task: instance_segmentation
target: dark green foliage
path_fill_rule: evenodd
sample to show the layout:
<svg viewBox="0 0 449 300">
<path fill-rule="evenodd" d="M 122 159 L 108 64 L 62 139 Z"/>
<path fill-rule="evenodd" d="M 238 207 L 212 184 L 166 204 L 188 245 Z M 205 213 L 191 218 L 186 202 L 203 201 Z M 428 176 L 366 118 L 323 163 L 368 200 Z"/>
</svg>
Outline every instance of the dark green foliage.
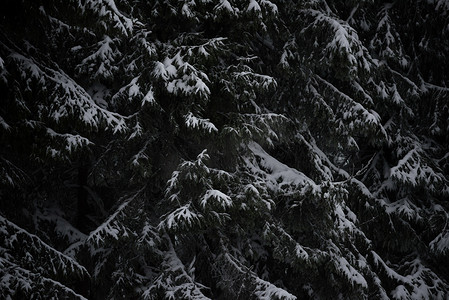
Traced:
<svg viewBox="0 0 449 300">
<path fill-rule="evenodd" d="M 54 1 L 8 0 L 1 8 L 0 25 L 0 294 L 13 298 L 174 299 L 446 299 L 449 294 L 449 233 L 448 224 L 449 177 L 448 34 L 449 6 L 446 1 L 284 1 L 252 0 L 248 1 L 204 0 L 177 1 L 85 0 Z"/>
</svg>

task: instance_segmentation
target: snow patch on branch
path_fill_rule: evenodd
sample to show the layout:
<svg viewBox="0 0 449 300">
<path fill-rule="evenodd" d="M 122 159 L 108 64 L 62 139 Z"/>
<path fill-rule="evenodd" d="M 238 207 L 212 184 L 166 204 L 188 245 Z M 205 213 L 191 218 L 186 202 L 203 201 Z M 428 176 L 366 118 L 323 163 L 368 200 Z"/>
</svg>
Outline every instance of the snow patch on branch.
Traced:
<svg viewBox="0 0 449 300">
<path fill-rule="evenodd" d="M 305 191 L 306 189 L 311 188 L 315 192 L 319 192 L 321 189 L 315 182 L 302 173 L 295 169 L 289 167 L 268 154 L 259 144 L 253 142 L 248 145 L 248 147 L 256 158 L 259 160 L 259 165 L 267 170 L 266 179 L 267 184 L 273 191 L 277 191 L 288 186 L 292 185 Z M 260 172 L 260 169 L 253 164 L 250 160 L 247 160 L 247 164 L 256 174 Z"/>
<path fill-rule="evenodd" d="M 122 203 L 116 210 L 113 214 L 109 216 L 107 220 L 90 233 L 86 241 L 88 243 L 93 245 L 97 247 L 105 242 L 107 238 L 111 238 L 115 240 L 118 240 L 123 237 L 127 237 L 136 234 L 132 230 L 123 224 L 122 219 L 126 217 L 127 211 L 135 200 L 138 198 L 143 189 L 137 192 L 131 197 Z"/>
<path fill-rule="evenodd" d="M 86 138 L 79 135 L 74 135 L 67 133 L 63 134 L 57 133 L 53 130 L 49 128 L 47 128 L 47 133 L 51 138 L 63 140 L 66 145 L 65 149 L 70 153 L 91 144 L 93 144 L 91 141 Z"/>
<path fill-rule="evenodd" d="M 195 280 L 195 269 L 193 266 L 195 261 L 195 257 L 189 267 L 185 265 L 178 256 L 171 241 L 167 238 L 168 248 L 163 255 L 163 260 L 161 273 L 152 281 L 148 288 L 142 294 L 144 300 L 153 300 L 160 299 L 161 293 L 164 297 L 164 299 L 176 299 L 199 300 L 211 300 L 203 294 L 202 290 L 207 289 L 207 287 Z"/>
<path fill-rule="evenodd" d="M 75 117 L 86 125 L 90 126 L 97 129 L 103 120 L 108 127 L 112 128 L 114 133 L 125 131 L 127 128 L 124 117 L 116 113 L 109 111 L 98 106 L 89 94 L 66 74 L 61 70 L 54 70 L 44 66 L 40 66 L 33 59 L 25 57 L 17 53 L 12 53 L 9 57 L 15 61 L 19 70 L 21 71 L 21 77 L 28 86 L 30 78 L 37 80 L 39 85 L 43 86 L 43 90 L 47 90 L 47 86 L 51 86 L 50 97 L 53 99 L 50 105 L 43 103 L 39 106 L 39 114 L 44 114 L 58 122 L 63 118 Z M 47 81 L 51 82 L 48 85 Z"/>
<path fill-rule="evenodd" d="M 215 190 L 208 190 L 202 198 L 200 202 L 200 203 L 204 210 L 207 206 L 219 206 L 225 209 L 232 206 L 233 204 L 231 197 L 230 197 L 218 190 L 213 189 Z M 215 203 L 211 203 L 212 201 L 217 202 Z"/>
<path fill-rule="evenodd" d="M 192 112 L 190 112 L 184 116 L 186 125 L 191 128 L 196 129 L 201 129 L 209 133 L 214 132 L 218 132 L 218 130 L 214 124 L 208 119 L 205 119 L 194 116 Z"/>
<path fill-rule="evenodd" d="M 239 14 L 239 10 L 237 7 L 233 7 L 229 1 L 227 0 L 220 0 L 218 4 L 214 7 L 214 11 L 221 12 L 219 11 L 224 11 L 231 14 L 232 15 L 237 15 Z"/>
<path fill-rule="evenodd" d="M 78 2 L 77 6 L 81 8 L 83 12 L 86 10 L 90 10 L 97 14 L 100 18 L 100 24 L 101 24 L 107 29 L 108 25 L 101 18 L 105 18 L 109 19 L 108 21 L 113 23 L 113 27 L 119 30 L 123 35 L 127 36 L 131 34 L 133 30 L 133 20 L 127 17 L 122 13 L 118 9 L 116 5 L 114 0 L 89 0 L 85 1 L 77 0 L 71 0 Z"/>
<path fill-rule="evenodd" d="M 0 215 L 0 235 L 5 238 L 0 239 L 1 244 L 0 247 L 7 251 L 0 253 L 0 255 L 8 254 L 5 259 L 12 262 L 16 261 L 17 264 L 26 266 L 30 268 L 36 268 L 36 271 L 47 276 L 56 276 L 60 273 L 67 275 L 72 272 L 81 276 L 90 276 L 87 270 L 72 258 L 60 252 L 44 242 L 37 236 L 28 232 Z M 43 260 L 48 267 L 46 270 L 41 270 L 36 263 L 35 265 L 36 259 Z M 21 251 L 17 251 L 16 247 L 22 247 Z M 27 257 L 21 257 L 25 251 Z"/>
<path fill-rule="evenodd" d="M 187 204 L 177 208 L 177 209 L 165 216 L 164 216 L 162 221 L 157 228 L 160 230 L 175 230 L 189 228 L 200 225 L 202 223 L 203 217 L 202 213 L 197 212 L 192 208 L 191 203 L 187 203 Z"/>
</svg>

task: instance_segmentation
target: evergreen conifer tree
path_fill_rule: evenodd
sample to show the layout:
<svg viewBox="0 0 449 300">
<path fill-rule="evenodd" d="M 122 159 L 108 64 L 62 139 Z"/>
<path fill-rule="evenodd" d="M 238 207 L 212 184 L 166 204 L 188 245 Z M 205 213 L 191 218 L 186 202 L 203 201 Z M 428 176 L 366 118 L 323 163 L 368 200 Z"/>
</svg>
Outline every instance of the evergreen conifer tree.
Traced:
<svg viewBox="0 0 449 300">
<path fill-rule="evenodd" d="M 448 96 L 449 6 L 445 1 L 357 1 L 191 0 L 181 1 L 81 0 L 59 1 L 7 0 L 0 14 L 0 143 L 0 292 L 5 298 L 148 299 L 446 299 L 449 295 L 449 228 Z"/>
</svg>

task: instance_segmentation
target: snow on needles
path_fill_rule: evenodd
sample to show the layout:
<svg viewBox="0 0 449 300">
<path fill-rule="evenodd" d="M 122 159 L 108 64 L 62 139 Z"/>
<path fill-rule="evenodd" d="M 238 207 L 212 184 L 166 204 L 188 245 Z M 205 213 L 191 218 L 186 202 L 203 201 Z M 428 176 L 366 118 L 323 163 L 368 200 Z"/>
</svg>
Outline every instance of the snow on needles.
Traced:
<svg viewBox="0 0 449 300">
<path fill-rule="evenodd" d="M 195 129 L 201 129 L 209 133 L 214 132 L 218 132 L 218 130 L 214 124 L 208 119 L 205 119 L 194 116 L 192 112 L 189 112 L 188 114 L 184 116 L 185 118 L 185 122 L 188 127 Z"/>
<path fill-rule="evenodd" d="M 40 65 L 32 59 L 13 52 L 10 56 L 15 61 L 22 72 L 22 79 L 29 83 L 30 77 L 38 80 L 39 84 L 45 85 L 45 81 L 50 81 L 53 88 L 50 95 L 53 99 L 51 105 L 40 105 L 40 113 L 46 114 L 57 122 L 64 118 L 75 117 L 90 127 L 97 128 L 100 122 L 105 122 L 108 127 L 112 129 L 114 133 L 118 132 L 125 131 L 127 127 L 124 118 L 120 115 L 102 108 L 98 106 L 89 94 L 79 85 L 61 70 L 56 70 Z"/>
<path fill-rule="evenodd" d="M 259 144 L 253 142 L 248 145 L 249 148 L 256 157 L 260 158 L 260 165 L 271 171 L 265 175 L 267 176 L 266 180 L 272 190 L 276 191 L 284 186 L 294 185 L 295 186 L 302 187 L 302 189 L 309 187 L 315 192 L 319 192 L 320 188 L 314 181 L 309 178 L 304 174 L 295 169 L 291 168 L 284 164 L 279 161 L 268 154 L 263 149 Z M 261 172 L 259 168 L 255 167 L 253 163 L 247 160 L 248 166 L 252 168 L 256 173 Z"/>
</svg>

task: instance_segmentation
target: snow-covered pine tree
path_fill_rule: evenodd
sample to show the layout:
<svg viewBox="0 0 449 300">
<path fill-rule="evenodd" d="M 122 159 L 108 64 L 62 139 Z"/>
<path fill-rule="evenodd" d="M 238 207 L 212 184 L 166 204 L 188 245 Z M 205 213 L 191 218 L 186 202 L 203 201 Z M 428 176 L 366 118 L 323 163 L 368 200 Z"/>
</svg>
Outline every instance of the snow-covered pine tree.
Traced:
<svg viewBox="0 0 449 300">
<path fill-rule="evenodd" d="M 10 1 L 2 14 L 0 52 L 1 90 L 4 97 L 0 111 L 1 153 L 1 292 L 12 297 L 45 297 L 51 294 L 56 298 L 127 299 L 444 299 L 449 295 L 447 260 L 449 243 L 448 220 L 448 109 L 447 100 L 448 6 L 445 1 L 410 1 L 389 3 L 381 1 L 205 1 L 201 0 L 179 1 L 22 1 Z"/>
</svg>

